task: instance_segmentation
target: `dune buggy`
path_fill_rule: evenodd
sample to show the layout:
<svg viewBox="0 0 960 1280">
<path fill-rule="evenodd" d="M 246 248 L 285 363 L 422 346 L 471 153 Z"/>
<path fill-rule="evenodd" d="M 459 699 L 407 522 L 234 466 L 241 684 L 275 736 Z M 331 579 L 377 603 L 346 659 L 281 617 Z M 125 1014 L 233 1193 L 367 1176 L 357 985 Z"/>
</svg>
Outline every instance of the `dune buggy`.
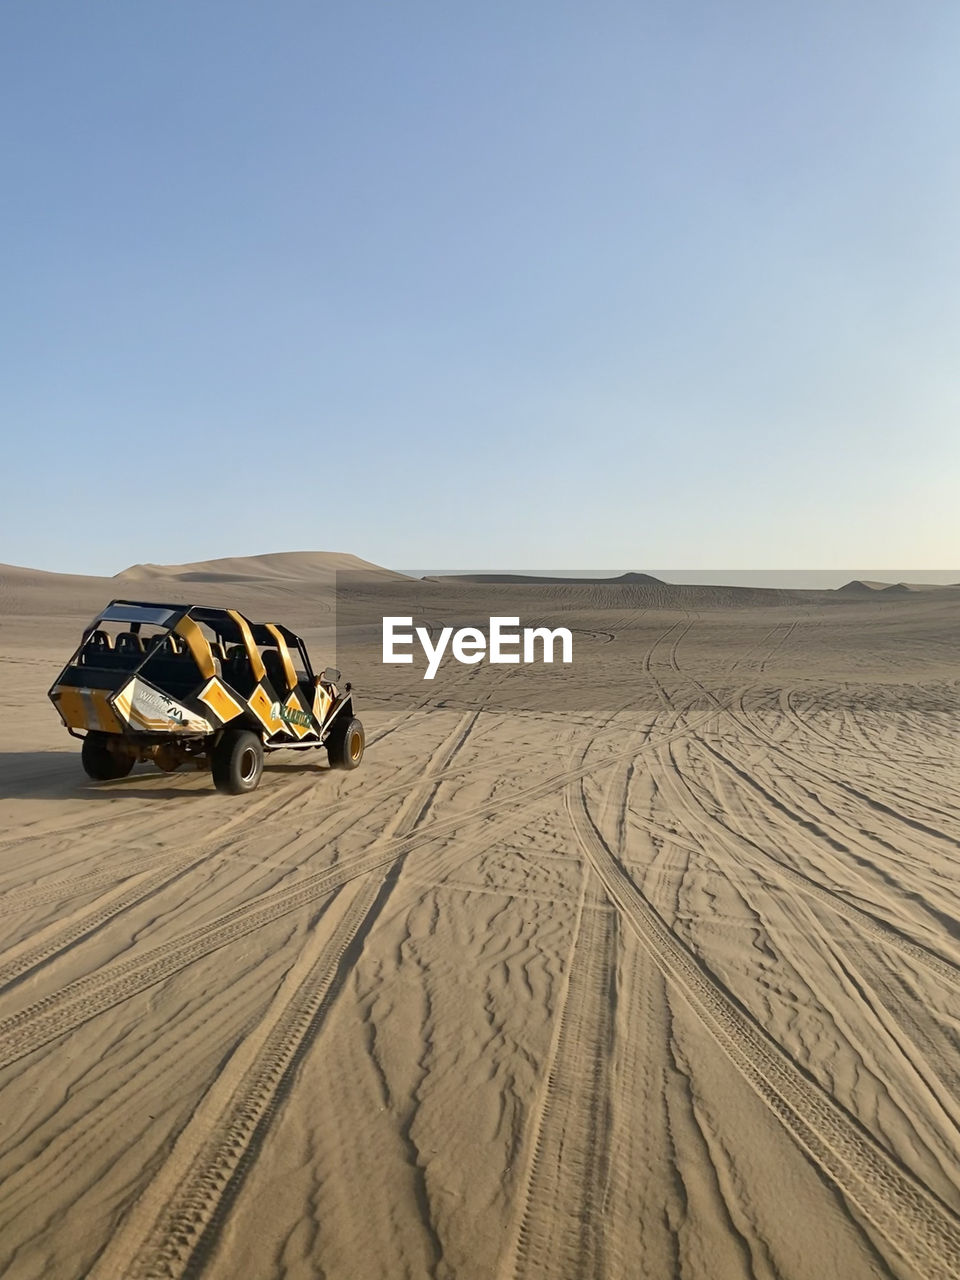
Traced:
<svg viewBox="0 0 960 1280">
<path fill-rule="evenodd" d="M 82 739 L 81 760 L 87 775 L 98 780 L 123 778 L 138 761 L 151 761 L 166 773 L 185 765 L 211 771 L 216 788 L 234 795 L 254 790 L 261 780 L 265 751 L 325 749 L 332 768 L 355 769 L 364 752 L 364 729 L 355 715 L 351 684 L 339 688 L 340 672 L 330 668 L 314 675 L 303 639 L 279 624 L 253 622 L 236 610 L 113 600 L 85 630 L 80 644 L 48 693 L 70 734 Z"/>
</svg>

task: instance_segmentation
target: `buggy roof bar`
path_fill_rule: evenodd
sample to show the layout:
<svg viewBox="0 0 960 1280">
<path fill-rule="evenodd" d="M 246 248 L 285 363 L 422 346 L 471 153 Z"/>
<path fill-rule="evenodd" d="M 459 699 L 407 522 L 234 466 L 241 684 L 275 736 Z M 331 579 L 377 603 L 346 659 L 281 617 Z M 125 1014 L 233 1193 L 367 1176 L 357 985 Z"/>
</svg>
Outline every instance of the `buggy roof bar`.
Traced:
<svg viewBox="0 0 960 1280">
<path fill-rule="evenodd" d="M 277 646 L 277 633 L 289 644 L 296 645 L 300 638 L 294 631 L 280 624 L 254 622 L 236 610 L 189 604 L 177 604 L 117 599 L 112 601 L 85 630 L 85 634 L 95 629 L 100 621 L 128 622 L 137 626 L 144 623 L 173 631 L 182 618 L 187 617 L 210 626 L 227 639 L 236 642 L 244 642 L 243 623 L 248 627 L 255 644 L 273 647 Z"/>
</svg>

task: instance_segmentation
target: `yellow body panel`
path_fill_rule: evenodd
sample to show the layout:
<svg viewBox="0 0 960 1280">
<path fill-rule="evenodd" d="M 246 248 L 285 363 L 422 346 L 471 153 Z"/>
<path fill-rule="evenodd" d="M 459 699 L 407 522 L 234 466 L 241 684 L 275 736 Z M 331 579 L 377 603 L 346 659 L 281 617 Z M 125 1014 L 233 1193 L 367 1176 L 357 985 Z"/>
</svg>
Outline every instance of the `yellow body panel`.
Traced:
<svg viewBox="0 0 960 1280">
<path fill-rule="evenodd" d="M 85 729 L 89 727 L 87 722 L 88 718 L 87 705 L 83 695 L 79 689 L 71 687 L 57 690 L 56 698 L 60 714 L 69 728 L 78 729 Z"/>
<path fill-rule="evenodd" d="M 212 679 L 198 695 L 199 700 L 209 707 L 220 720 L 225 723 L 240 714 L 243 709 L 241 704 L 234 699 L 218 679 Z"/>
<path fill-rule="evenodd" d="M 59 687 L 55 692 L 55 700 L 62 717 L 68 727 L 74 729 L 95 730 L 113 733 L 123 733 L 123 725 L 108 701 L 108 693 L 103 690 L 74 687 Z"/>
<path fill-rule="evenodd" d="M 258 686 L 247 702 L 250 708 L 261 722 L 269 734 L 274 734 L 287 728 L 279 716 L 274 713 L 274 705 L 262 686 Z"/>
</svg>

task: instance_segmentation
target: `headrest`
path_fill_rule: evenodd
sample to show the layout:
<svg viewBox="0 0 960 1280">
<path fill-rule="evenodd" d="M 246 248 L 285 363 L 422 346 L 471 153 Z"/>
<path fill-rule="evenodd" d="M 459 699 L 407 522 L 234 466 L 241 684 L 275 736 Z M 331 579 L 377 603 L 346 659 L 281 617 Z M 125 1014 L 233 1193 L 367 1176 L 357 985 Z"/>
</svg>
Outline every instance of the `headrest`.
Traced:
<svg viewBox="0 0 960 1280">
<path fill-rule="evenodd" d="M 116 639 L 115 648 L 120 651 L 129 651 L 141 653 L 145 652 L 143 639 L 138 635 L 131 632 L 123 632 L 118 635 Z"/>
</svg>

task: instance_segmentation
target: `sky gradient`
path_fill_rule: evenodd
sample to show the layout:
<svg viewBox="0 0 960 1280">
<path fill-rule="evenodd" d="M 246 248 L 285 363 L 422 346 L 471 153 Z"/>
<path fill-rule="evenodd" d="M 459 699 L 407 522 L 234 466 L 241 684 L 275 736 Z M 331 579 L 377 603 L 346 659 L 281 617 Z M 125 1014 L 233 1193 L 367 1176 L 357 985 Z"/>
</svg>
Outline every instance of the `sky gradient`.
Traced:
<svg viewBox="0 0 960 1280">
<path fill-rule="evenodd" d="M 888 563 L 946 569 L 960 560 L 960 236 L 960 77 L 956 76 L 960 11 L 947 4 L 816 2 L 791 8 L 758 3 L 400 4 L 35 4 L 13 1 L 0 16 L 0 142 L 3 158 L 0 420 L 4 436 L 0 561 L 75 572 L 112 573 L 128 565 L 302 549 L 348 551 L 385 565 L 762 568 Z"/>
</svg>

